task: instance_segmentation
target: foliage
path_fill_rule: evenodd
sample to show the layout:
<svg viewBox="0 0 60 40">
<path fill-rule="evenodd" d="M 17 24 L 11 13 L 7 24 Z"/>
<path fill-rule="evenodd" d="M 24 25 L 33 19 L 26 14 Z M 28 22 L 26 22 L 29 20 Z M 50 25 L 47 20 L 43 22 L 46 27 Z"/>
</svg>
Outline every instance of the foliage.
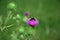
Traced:
<svg viewBox="0 0 60 40">
<path fill-rule="evenodd" d="M 0 40 L 60 40 L 60 10 L 59 12 L 60 8 L 59 10 L 60 6 L 59 4 L 60 4 L 57 0 L 1 0 L 0 3 Z M 26 23 L 26 22 L 29 17 L 35 17 L 39 19 L 39 25 L 37 27 L 33 28 Z M 27 11 L 31 12 L 30 13 L 30 15 L 28 17 L 23 14 Z"/>
</svg>

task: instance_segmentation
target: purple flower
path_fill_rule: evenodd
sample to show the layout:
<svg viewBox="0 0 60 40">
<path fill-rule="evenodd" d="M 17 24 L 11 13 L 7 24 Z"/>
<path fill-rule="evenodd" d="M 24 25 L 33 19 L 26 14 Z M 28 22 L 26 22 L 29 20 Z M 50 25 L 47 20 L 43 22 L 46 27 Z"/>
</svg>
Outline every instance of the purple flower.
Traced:
<svg viewBox="0 0 60 40">
<path fill-rule="evenodd" d="M 29 16 L 30 13 L 29 12 L 25 12 L 25 16 Z"/>
<path fill-rule="evenodd" d="M 28 24 L 33 27 L 37 26 L 39 23 L 39 21 L 37 19 L 33 18 L 29 18 L 27 21 Z"/>
</svg>

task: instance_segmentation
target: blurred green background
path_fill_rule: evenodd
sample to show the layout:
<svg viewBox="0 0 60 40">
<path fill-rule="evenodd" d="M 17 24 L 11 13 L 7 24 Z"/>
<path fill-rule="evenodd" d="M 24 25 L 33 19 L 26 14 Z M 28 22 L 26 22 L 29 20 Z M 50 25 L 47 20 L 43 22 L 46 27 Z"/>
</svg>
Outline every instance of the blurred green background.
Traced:
<svg viewBox="0 0 60 40">
<path fill-rule="evenodd" d="M 60 40 L 60 0 L 0 0 L 0 40 Z M 20 38 L 20 35 L 18 29 L 21 27 L 19 26 L 23 26 L 27 32 L 27 35 L 29 30 L 28 31 L 29 27 L 25 22 L 22 21 L 22 20 L 24 16 L 24 14 L 27 10 L 28 11 L 30 12 L 30 16 L 28 17 L 36 17 L 39 21 L 39 25 L 34 29 L 32 30 L 34 30 L 36 34 L 33 36 L 32 35 L 30 39 L 25 39 L 27 38 L 29 37 L 27 37 L 23 39 Z M 7 8 L 9 3 L 11 3 L 11 2 L 15 3 L 16 7 L 14 10 L 13 8 L 10 15 L 10 10 Z M 21 17 L 21 19 L 18 18 L 13 20 L 13 16 L 14 18 L 18 13 Z M 26 33 L 24 32 L 21 34 L 24 35 L 23 33 Z M 9 25 L 9 26 L 8 27 L 8 25 Z M 26 30 L 26 28 L 27 28 L 27 29 Z M 34 32 L 33 33 L 34 35 Z M 29 35 L 28 34 L 28 36 L 29 36 Z"/>
</svg>

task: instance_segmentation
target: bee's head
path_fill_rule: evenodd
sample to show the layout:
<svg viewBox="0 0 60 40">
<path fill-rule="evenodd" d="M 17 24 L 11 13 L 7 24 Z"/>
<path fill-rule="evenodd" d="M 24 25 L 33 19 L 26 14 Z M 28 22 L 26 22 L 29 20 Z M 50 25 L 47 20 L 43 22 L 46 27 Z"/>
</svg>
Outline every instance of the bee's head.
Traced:
<svg viewBox="0 0 60 40">
<path fill-rule="evenodd" d="M 33 16 L 30 20 L 33 21 L 31 20 L 35 20 L 35 18 Z"/>
</svg>

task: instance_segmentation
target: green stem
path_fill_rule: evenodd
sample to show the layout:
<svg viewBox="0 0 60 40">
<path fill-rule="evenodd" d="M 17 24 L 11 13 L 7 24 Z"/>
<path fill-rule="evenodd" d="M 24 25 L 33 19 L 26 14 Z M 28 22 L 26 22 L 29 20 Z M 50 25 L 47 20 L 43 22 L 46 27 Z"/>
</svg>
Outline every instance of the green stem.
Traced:
<svg viewBox="0 0 60 40">
<path fill-rule="evenodd" d="M 9 12 L 5 21 L 4 25 L 8 24 L 7 23 L 12 17 L 13 16 L 12 11 L 9 11 Z"/>
</svg>

